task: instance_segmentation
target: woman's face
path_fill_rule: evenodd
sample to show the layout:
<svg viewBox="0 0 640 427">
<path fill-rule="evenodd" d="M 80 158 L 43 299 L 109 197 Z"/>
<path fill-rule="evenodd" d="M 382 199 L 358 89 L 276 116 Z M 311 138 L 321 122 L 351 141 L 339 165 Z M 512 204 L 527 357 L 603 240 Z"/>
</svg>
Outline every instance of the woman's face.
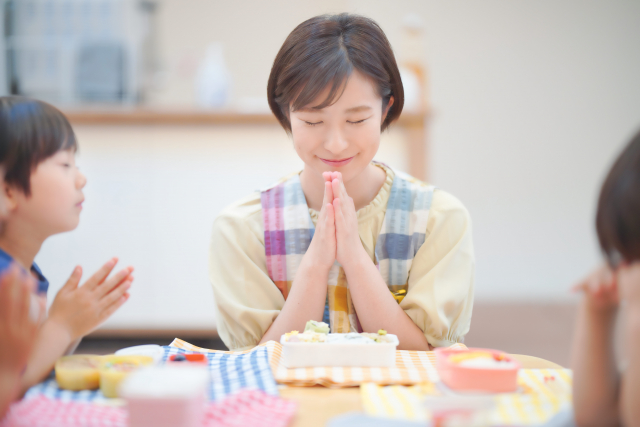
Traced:
<svg viewBox="0 0 640 427">
<path fill-rule="evenodd" d="M 311 108 L 324 100 L 329 92 L 328 88 L 320 95 L 318 100 L 307 107 L 294 111 L 289 110 L 294 147 L 308 169 L 320 175 L 326 171 L 340 171 L 346 183 L 361 173 L 370 163 L 377 151 L 380 143 L 381 125 L 393 101 L 393 97 L 383 112 L 382 100 L 371 81 L 355 70 L 348 79 L 344 92 L 334 104 L 319 110 Z"/>
</svg>

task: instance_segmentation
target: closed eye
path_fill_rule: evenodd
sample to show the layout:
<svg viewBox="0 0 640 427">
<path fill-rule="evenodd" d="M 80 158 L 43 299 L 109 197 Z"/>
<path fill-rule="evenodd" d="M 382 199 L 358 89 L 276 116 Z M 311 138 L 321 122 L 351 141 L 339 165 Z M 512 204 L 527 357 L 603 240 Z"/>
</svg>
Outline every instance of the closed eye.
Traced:
<svg viewBox="0 0 640 427">
<path fill-rule="evenodd" d="M 314 122 L 311 122 L 305 121 L 305 124 L 309 126 L 314 126 L 318 125 L 322 123 L 322 121 L 313 123 Z"/>
<path fill-rule="evenodd" d="M 347 123 L 352 124 L 358 124 L 362 123 L 370 118 L 371 117 L 367 118 L 357 121 L 347 121 Z"/>
</svg>

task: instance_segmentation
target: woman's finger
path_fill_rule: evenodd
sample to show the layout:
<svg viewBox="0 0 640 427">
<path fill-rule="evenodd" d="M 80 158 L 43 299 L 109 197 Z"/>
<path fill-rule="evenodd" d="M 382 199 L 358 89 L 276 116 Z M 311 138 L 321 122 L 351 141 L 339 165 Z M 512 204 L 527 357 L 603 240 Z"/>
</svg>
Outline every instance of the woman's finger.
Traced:
<svg viewBox="0 0 640 427">
<path fill-rule="evenodd" d="M 333 204 L 329 203 L 328 203 L 325 208 L 326 216 L 325 223 L 329 232 L 331 232 L 335 233 L 335 214 L 333 206 Z"/>
<path fill-rule="evenodd" d="M 342 193 L 342 189 L 340 185 L 340 183 L 338 179 L 334 179 L 332 182 L 332 187 L 334 198 L 334 199 L 338 198 L 341 199 L 345 196 Z"/>
<path fill-rule="evenodd" d="M 335 213 L 335 217 L 336 231 L 342 229 L 340 230 L 344 230 L 346 226 L 346 222 L 342 210 L 342 206 L 343 204 L 340 199 L 336 198 L 333 203 L 333 209 Z"/>
<path fill-rule="evenodd" d="M 324 186 L 325 186 L 324 190 L 323 203 L 323 208 L 327 203 L 332 203 L 333 199 L 333 195 L 331 183 L 327 181 L 326 180 Z"/>
<path fill-rule="evenodd" d="M 87 280 L 83 286 L 86 286 L 90 290 L 94 289 L 107 278 L 117 263 L 118 259 L 114 257 L 108 261 L 95 273 Z"/>
<path fill-rule="evenodd" d="M 121 270 L 105 281 L 100 285 L 96 288 L 95 293 L 99 299 L 110 293 L 120 285 L 124 283 L 131 278 L 131 274 L 133 271 L 133 267 L 130 266 L 126 268 Z"/>
</svg>

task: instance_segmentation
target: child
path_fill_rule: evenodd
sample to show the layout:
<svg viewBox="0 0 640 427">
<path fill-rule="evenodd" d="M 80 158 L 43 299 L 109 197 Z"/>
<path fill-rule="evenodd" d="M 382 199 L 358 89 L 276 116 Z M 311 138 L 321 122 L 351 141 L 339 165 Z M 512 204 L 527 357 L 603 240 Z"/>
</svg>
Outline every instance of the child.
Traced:
<svg viewBox="0 0 640 427">
<path fill-rule="evenodd" d="M 462 204 L 451 195 L 372 161 L 379 147 L 381 132 L 400 116 L 403 105 L 403 87 L 392 50 L 381 28 L 373 21 L 355 14 L 317 16 L 302 23 L 288 36 L 275 59 L 268 82 L 267 93 L 271 110 L 293 141 L 293 146 L 305 165 L 304 170 L 259 193 L 255 193 L 226 209 L 214 222 L 210 253 L 210 275 L 217 307 L 217 325 L 221 338 L 231 350 L 247 349 L 267 340 L 279 340 L 282 333 L 303 329 L 308 319 L 329 322 L 332 332 L 373 331 L 384 329 L 398 336 L 401 349 L 425 350 L 462 341 L 469 328 L 473 299 L 474 259 L 469 216 Z"/>
<path fill-rule="evenodd" d="M 580 307 L 576 334 L 573 351 L 575 420 L 578 426 L 640 426 L 640 308 L 640 132 L 624 150 L 613 166 L 603 185 L 599 198 L 596 225 L 600 245 L 608 262 L 574 288 L 584 294 Z M 620 375 L 617 370 L 613 349 L 614 327 L 620 299 L 625 302 L 622 319 L 624 348 L 623 359 L 626 365 Z"/>
<path fill-rule="evenodd" d="M 3 194 L 7 207 L 0 231 L 0 272 L 6 271 L 14 263 L 30 273 L 37 283 L 37 292 L 45 297 L 49 283 L 33 260 L 48 236 L 74 229 L 78 224 L 84 198 L 82 190 L 87 181 L 75 165 L 76 140 L 72 128 L 62 113 L 50 105 L 40 101 L 11 96 L 0 98 L 0 142 L 6 151 Z M 96 328 L 128 299 L 128 290 L 133 279 L 131 275 L 133 268 L 128 267 L 108 278 L 117 261 L 114 257 L 80 287 L 82 269 L 78 266 L 56 296 L 50 308 L 48 316 L 39 328 L 37 338 L 22 379 L 22 390 L 42 380 L 51 370 L 57 358 L 72 350 L 82 337 Z"/>
</svg>

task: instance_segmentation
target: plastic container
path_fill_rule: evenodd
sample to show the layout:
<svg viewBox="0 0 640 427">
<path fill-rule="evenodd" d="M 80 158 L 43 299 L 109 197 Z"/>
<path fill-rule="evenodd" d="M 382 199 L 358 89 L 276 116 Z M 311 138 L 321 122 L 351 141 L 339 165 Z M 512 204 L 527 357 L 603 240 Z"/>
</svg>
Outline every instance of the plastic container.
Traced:
<svg viewBox="0 0 640 427">
<path fill-rule="evenodd" d="M 120 391 L 121 396 L 126 399 L 129 413 L 129 427 L 146 427 L 150 426 L 159 427 L 200 427 L 203 423 L 206 393 L 209 382 L 209 373 L 206 366 L 199 364 L 170 365 L 146 367 L 137 371 L 124 380 L 121 386 Z"/>
<path fill-rule="evenodd" d="M 391 343 L 358 344 L 354 343 L 325 343 L 287 342 L 283 334 L 280 341 L 283 347 L 283 363 L 287 368 L 310 367 L 345 367 L 349 366 L 368 367 L 395 367 L 396 353 L 396 348 L 399 343 L 397 336 L 387 333 L 387 337 L 393 338 Z"/>
<path fill-rule="evenodd" d="M 55 373 L 58 386 L 63 389 L 75 391 L 98 389 L 100 382 L 100 372 L 99 370 L 103 360 L 103 356 L 91 355 L 71 355 L 59 358 L 55 364 Z"/>
<path fill-rule="evenodd" d="M 441 381 L 452 390 L 497 393 L 515 392 L 518 388 L 517 381 L 517 375 L 521 365 L 507 354 L 503 352 L 496 350 L 476 348 L 469 348 L 468 350 L 441 348 L 435 349 L 436 359 L 436 365 Z M 502 358 L 507 362 L 511 362 L 512 367 L 498 368 L 482 368 L 462 366 L 458 363 L 451 362 L 449 359 L 452 355 L 455 355 L 467 352 L 488 352 L 494 356 Z"/>
<path fill-rule="evenodd" d="M 102 364 L 100 368 L 100 388 L 104 396 L 108 398 L 113 398 L 120 397 L 118 393 L 118 389 L 121 382 L 134 371 L 139 369 L 144 366 L 154 364 L 153 358 L 148 356 L 117 356 L 104 356 Z"/>
</svg>

